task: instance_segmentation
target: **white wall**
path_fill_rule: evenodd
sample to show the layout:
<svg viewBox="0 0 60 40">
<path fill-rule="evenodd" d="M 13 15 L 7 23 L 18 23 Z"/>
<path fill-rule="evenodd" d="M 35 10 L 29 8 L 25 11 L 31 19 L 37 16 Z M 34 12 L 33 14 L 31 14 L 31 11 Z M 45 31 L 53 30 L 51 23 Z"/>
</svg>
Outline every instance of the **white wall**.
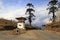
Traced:
<svg viewBox="0 0 60 40">
<path fill-rule="evenodd" d="M 22 29 L 26 29 L 23 27 L 25 27 L 24 23 L 17 23 L 17 28 Z"/>
</svg>

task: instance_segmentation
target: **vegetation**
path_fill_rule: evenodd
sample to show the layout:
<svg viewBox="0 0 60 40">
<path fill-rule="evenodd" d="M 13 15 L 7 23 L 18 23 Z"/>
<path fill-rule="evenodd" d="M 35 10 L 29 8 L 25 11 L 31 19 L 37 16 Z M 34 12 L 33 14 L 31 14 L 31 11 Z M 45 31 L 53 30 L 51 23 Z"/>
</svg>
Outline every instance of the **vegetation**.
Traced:
<svg viewBox="0 0 60 40">
<path fill-rule="evenodd" d="M 28 3 L 27 6 L 30 7 L 26 10 L 26 14 L 28 11 L 29 16 L 28 19 L 31 26 L 32 19 L 33 15 L 35 18 L 35 16 L 32 12 L 32 11 L 35 12 L 34 8 L 33 10 L 34 5 L 32 3 Z M 31 7 L 32 7 L 32 8 L 31 9 Z"/>
<path fill-rule="evenodd" d="M 48 7 L 49 11 L 49 15 L 51 12 L 53 14 L 52 18 L 52 22 L 55 22 L 56 17 L 55 12 L 59 9 L 56 7 L 58 0 L 51 0 L 49 3 L 49 9 Z"/>
<path fill-rule="evenodd" d="M 9 20 L 4 19 L 0 19 L 0 30 L 5 29 L 9 29 L 7 30 L 11 29 L 16 28 L 16 22 Z"/>
<path fill-rule="evenodd" d="M 56 22 L 52 23 L 46 24 L 46 30 L 51 30 L 55 31 L 60 32 L 60 22 Z"/>
</svg>

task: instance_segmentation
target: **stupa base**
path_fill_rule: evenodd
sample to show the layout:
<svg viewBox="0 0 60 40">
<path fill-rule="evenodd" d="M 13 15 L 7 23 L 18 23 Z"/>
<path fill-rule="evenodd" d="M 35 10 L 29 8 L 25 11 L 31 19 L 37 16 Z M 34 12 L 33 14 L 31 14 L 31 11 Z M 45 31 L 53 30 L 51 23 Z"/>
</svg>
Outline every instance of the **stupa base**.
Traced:
<svg viewBox="0 0 60 40">
<path fill-rule="evenodd" d="M 26 32 L 26 29 L 22 29 L 16 28 L 15 31 L 16 36 L 17 35 L 22 34 Z"/>
</svg>

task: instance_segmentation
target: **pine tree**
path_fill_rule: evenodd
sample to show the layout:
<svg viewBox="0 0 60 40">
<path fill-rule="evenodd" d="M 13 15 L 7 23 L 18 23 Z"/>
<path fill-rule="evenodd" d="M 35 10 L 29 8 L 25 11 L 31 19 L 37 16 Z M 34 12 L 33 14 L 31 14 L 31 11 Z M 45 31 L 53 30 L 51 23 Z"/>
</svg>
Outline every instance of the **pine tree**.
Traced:
<svg viewBox="0 0 60 40">
<path fill-rule="evenodd" d="M 34 5 L 32 3 L 28 3 L 27 6 L 30 7 L 26 10 L 26 14 L 28 11 L 29 16 L 28 19 L 31 26 L 32 20 L 33 15 L 35 18 L 35 16 L 32 12 L 32 11 L 35 12 L 34 8 L 33 10 Z"/>
<path fill-rule="evenodd" d="M 58 0 L 52 0 L 48 3 L 50 4 L 47 6 L 51 7 L 47 9 L 49 9 L 49 14 L 52 13 L 53 14 L 52 18 L 52 22 L 55 22 L 56 17 L 55 12 L 59 9 L 56 7 Z"/>
</svg>

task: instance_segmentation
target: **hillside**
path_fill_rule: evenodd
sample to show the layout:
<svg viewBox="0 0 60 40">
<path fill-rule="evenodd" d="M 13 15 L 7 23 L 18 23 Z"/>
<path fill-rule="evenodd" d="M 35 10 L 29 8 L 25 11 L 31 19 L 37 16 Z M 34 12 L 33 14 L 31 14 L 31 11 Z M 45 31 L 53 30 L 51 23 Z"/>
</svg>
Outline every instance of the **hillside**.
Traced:
<svg viewBox="0 0 60 40">
<path fill-rule="evenodd" d="M 16 27 L 16 22 L 12 21 L 12 20 L 0 19 L 0 30 L 6 28 L 8 29 Z"/>
<path fill-rule="evenodd" d="M 60 32 L 60 22 L 54 22 L 56 23 L 52 23 L 46 24 L 46 30 L 51 30 L 55 31 Z"/>
<path fill-rule="evenodd" d="M 14 29 L 16 28 L 17 24 L 17 22 L 11 20 L 1 19 L 0 20 L 0 30 L 5 29 L 9 30 Z M 34 27 L 29 25 L 25 24 L 25 28 L 28 29 L 36 29 Z"/>
</svg>

